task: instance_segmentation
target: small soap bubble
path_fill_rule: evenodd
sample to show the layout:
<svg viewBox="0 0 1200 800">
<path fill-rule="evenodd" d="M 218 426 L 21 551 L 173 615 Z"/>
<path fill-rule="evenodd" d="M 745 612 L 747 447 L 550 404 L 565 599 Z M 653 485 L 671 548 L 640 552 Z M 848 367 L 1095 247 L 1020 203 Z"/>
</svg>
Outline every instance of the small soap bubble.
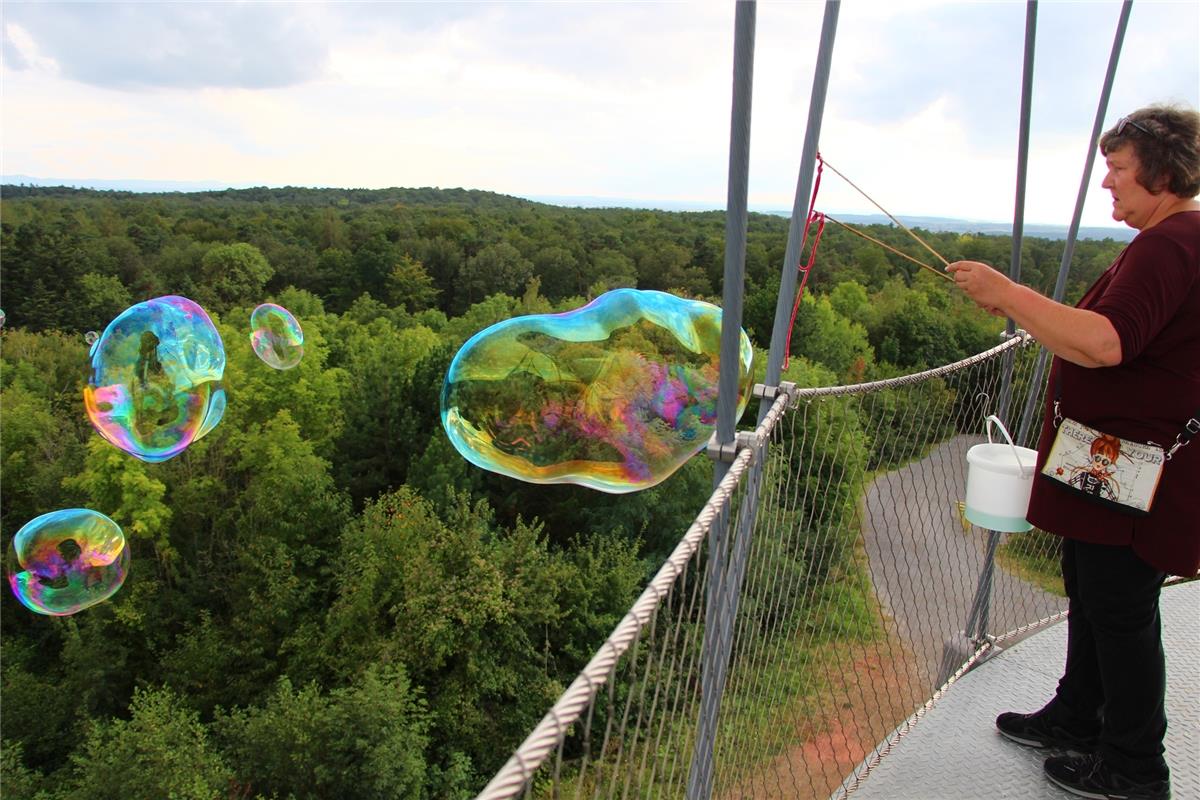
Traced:
<svg viewBox="0 0 1200 800">
<path fill-rule="evenodd" d="M 297 320 L 287 309 L 272 303 L 266 303 L 255 307 L 250 318 L 250 340 L 256 355 L 265 363 L 275 369 L 284 370 L 292 368 L 298 365 L 303 355 L 303 332 Z"/>
<path fill-rule="evenodd" d="M 3 327 L 6 321 L 6 316 L 3 310 L 0 308 L 0 327 Z"/>
<path fill-rule="evenodd" d="M 6 561 L 6 575 L 11 589 L 20 602 L 35 613 L 66 617 L 107 599 L 118 591 L 127 577 L 130 561 L 129 549 L 121 528 L 107 516 L 88 509 L 72 508 L 43 514 L 24 525 L 10 541 Z"/>
<path fill-rule="evenodd" d="M 85 342 L 90 346 L 96 343 L 99 338 L 99 334 L 95 331 L 88 331 L 85 335 Z"/>
<path fill-rule="evenodd" d="M 112 321 L 93 345 L 90 354 L 92 373 L 83 394 L 89 420 L 104 439 L 141 460 L 154 463 L 170 459 L 216 426 L 225 408 L 225 397 L 221 382 L 225 365 L 225 353 L 221 339 L 206 312 L 191 300 L 177 296 L 165 296 L 134 305 Z"/>
<path fill-rule="evenodd" d="M 660 292 L 621 289 L 606 293 L 583 308 L 561 314 L 524 316 L 498 323 L 476 334 L 458 351 L 449 368 L 441 396 L 441 419 L 453 445 L 466 459 L 483 468 L 533 483 L 573 483 L 612 493 L 635 492 L 663 481 L 706 445 L 717 424 L 721 310 L 712 304 L 679 298 Z M 739 418 L 750 398 L 752 347 L 744 330 L 740 336 L 737 412 Z"/>
</svg>

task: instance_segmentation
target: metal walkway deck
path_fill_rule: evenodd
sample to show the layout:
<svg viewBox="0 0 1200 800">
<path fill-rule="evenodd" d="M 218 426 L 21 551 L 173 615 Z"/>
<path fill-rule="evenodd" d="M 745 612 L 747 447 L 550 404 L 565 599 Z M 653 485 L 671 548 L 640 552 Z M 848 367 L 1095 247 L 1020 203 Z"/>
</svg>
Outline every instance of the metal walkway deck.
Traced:
<svg viewBox="0 0 1200 800">
<path fill-rule="evenodd" d="M 962 798 L 1019 798 L 1023 800 L 1061 800 L 1072 797 L 1045 779 L 1041 768 L 1047 752 L 1020 746 L 1000 736 L 994 729 L 994 717 L 1003 710 L 1031 711 L 1041 707 L 1054 691 L 1065 655 L 1066 625 L 1060 622 L 1006 649 L 962 677 L 916 725 L 879 762 L 851 796 L 855 800 L 958 800 Z M 1172 772 L 1173 800 L 1200 800 L 1200 580 L 1163 588 L 1161 604 L 1168 676 L 1166 756 Z"/>
</svg>

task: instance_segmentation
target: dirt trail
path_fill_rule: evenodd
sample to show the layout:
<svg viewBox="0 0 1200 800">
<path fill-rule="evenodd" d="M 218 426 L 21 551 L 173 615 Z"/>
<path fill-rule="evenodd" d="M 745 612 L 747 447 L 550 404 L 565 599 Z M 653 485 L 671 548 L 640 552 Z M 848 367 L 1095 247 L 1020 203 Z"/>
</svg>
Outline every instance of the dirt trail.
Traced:
<svg viewBox="0 0 1200 800">
<path fill-rule="evenodd" d="M 841 785 L 845 777 L 873 751 L 876 745 L 925 700 L 916 661 L 907 653 L 898 654 L 887 644 L 856 645 L 837 659 L 846 666 L 822 694 L 823 705 L 805 721 L 794 725 L 793 745 L 766 765 L 756 777 L 717 795 L 725 800 L 825 800 Z"/>
</svg>

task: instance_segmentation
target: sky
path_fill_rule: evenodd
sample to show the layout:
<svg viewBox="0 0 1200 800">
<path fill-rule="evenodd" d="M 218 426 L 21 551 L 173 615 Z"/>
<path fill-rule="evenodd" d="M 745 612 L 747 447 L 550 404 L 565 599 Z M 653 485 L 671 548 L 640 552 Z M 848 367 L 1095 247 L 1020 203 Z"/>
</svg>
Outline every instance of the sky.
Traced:
<svg viewBox="0 0 1200 800">
<path fill-rule="evenodd" d="M 0 84 L 0 173 L 44 178 L 205 182 L 231 186 L 460 187 L 523 196 L 582 196 L 659 203 L 726 204 L 735 12 L 733 2 L 378 3 L 257 2 L 27 3 L 4 0 Z M 893 213 L 1009 222 L 1014 216 L 1026 3 L 844 0 L 840 10 L 820 146 L 824 158 Z M 1119 2 L 1043 2 L 1038 5 L 1025 223 L 1068 225 L 1072 215 L 1120 10 Z M 749 200 L 752 208 L 792 209 L 824 3 L 763 1 L 757 4 Z M 1134 2 L 1104 126 L 1139 106 L 1162 101 L 1200 108 L 1200 2 Z M 876 213 L 875 207 L 827 171 L 817 206 L 831 213 Z M 1113 226 L 1110 197 L 1100 187 L 1103 158 L 1097 158 L 1081 223 Z"/>
</svg>

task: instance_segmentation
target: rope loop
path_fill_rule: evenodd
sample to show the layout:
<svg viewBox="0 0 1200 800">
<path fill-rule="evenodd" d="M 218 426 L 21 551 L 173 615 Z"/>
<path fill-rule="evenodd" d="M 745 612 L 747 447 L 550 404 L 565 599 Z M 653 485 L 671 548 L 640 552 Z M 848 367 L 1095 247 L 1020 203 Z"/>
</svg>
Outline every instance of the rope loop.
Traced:
<svg viewBox="0 0 1200 800">
<path fill-rule="evenodd" d="M 817 250 L 825 224 L 826 215 L 815 210 L 816 201 L 819 192 L 824 161 L 819 150 L 816 154 L 817 169 L 799 252 L 802 259 L 811 227 L 816 222 L 817 228 L 808 260 L 797 264 L 797 270 L 802 276 L 797 292 L 787 331 L 782 369 L 786 370 L 790 362 L 790 346 L 796 320 L 807 281 L 815 263 Z"/>
</svg>

